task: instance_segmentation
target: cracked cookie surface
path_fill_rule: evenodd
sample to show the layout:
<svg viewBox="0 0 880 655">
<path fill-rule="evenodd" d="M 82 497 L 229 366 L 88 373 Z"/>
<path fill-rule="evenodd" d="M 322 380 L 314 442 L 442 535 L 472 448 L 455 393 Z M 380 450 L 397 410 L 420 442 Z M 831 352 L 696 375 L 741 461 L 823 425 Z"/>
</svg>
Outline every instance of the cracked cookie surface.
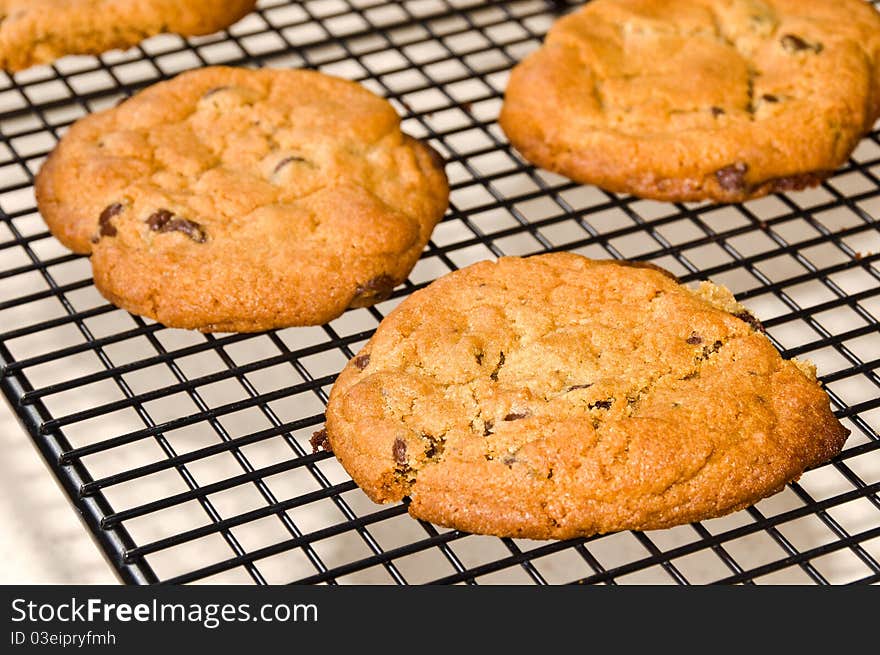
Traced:
<svg viewBox="0 0 880 655">
<path fill-rule="evenodd" d="M 834 418 L 811 364 L 782 360 L 757 321 L 724 289 L 706 282 L 692 292 L 661 271 L 562 253 L 479 263 L 446 276 L 409 297 L 383 321 L 374 336 L 342 372 L 332 390 L 319 446 L 331 449 L 355 481 L 376 502 L 389 502 L 411 497 L 411 515 L 465 531 L 528 538 L 568 538 L 625 529 L 655 529 L 718 516 L 752 504 L 839 452 L 849 432 Z"/>
<path fill-rule="evenodd" d="M 580 182 L 658 200 L 739 202 L 774 192 L 799 190 L 819 183 L 842 164 L 880 116 L 880 14 L 864 0 L 595 0 L 553 25 L 542 47 L 519 64 L 511 74 L 499 122 L 512 143 L 531 162 Z"/>
<path fill-rule="evenodd" d="M 98 54 L 116 48 L 128 48 L 147 38 L 165 32 L 191 36 L 211 34 L 229 26 L 253 10 L 257 0 L 0 0 L 0 68 L 7 71 L 20 71 L 33 65 L 47 63 L 69 54 Z"/>
<path fill-rule="evenodd" d="M 35 183 L 38 207 L 55 237 L 77 253 L 90 253 L 96 286 L 112 303 L 170 326 L 208 331 L 256 331 L 295 325 L 321 324 L 338 316 L 348 307 L 366 306 L 384 299 L 410 272 L 446 208 L 449 192 L 441 157 L 429 147 L 402 133 L 398 116 L 391 104 L 355 83 L 306 70 L 251 70 L 217 67 L 189 72 L 151 87 L 113 109 L 84 118 L 72 126 L 42 168 Z"/>
</svg>

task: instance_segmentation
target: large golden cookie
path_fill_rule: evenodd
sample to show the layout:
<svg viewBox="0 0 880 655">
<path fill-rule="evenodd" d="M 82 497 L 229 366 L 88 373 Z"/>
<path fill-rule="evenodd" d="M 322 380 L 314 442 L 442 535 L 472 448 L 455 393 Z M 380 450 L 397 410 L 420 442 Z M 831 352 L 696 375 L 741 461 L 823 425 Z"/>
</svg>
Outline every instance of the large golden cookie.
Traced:
<svg viewBox="0 0 880 655">
<path fill-rule="evenodd" d="M 654 529 L 718 516 L 752 504 L 839 452 L 848 433 L 834 417 L 811 364 L 782 360 L 754 318 L 725 289 L 706 283 L 693 292 L 659 271 L 564 253 L 480 263 L 446 276 L 408 298 L 384 320 L 373 337 L 343 371 L 332 390 L 326 417 L 326 441 L 351 476 L 374 501 L 387 502 L 409 497 L 412 516 L 471 532 L 530 538 L 565 538 L 626 529 Z"/>
<path fill-rule="evenodd" d="M 114 304 L 170 326 L 214 331 L 255 331 L 330 321 L 351 306 L 365 306 L 387 297 L 408 275 L 445 210 L 449 192 L 442 161 L 433 150 L 401 132 L 399 118 L 391 104 L 355 83 L 305 70 L 252 70 L 216 67 L 192 71 L 151 87 L 113 109 L 79 120 L 62 139 L 41 170 L 36 181 L 37 205 L 54 235 L 77 253 L 91 253 L 95 284 Z"/>
<path fill-rule="evenodd" d="M 880 116 L 880 14 L 863 0 L 596 0 L 554 24 L 543 47 L 519 64 L 511 75 L 500 120 L 505 133 L 528 160 L 580 182 L 659 200 L 740 202 L 772 192 L 798 190 L 818 183 L 844 162 L 858 142 Z"/>
<path fill-rule="evenodd" d="M 9 71 L 18 71 L 33 65 L 47 63 L 69 54 L 98 54 L 116 48 L 128 48 L 149 37 L 165 32 L 171 32 L 186 36 L 211 34 L 232 24 L 253 10 L 257 0 L 0 0 L 0 68 Z"/>
</svg>

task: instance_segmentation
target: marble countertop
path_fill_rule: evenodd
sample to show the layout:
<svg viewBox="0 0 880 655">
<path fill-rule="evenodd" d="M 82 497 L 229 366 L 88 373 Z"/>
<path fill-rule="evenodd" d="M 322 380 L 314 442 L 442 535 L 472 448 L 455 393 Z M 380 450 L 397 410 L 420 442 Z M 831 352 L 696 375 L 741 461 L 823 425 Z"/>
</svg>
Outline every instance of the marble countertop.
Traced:
<svg viewBox="0 0 880 655">
<path fill-rule="evenodd" d="M 39 453 L 4 401 L 0 400 L 0 449 L 5 455 L 3 474 L 0 478 L 0 584 L 113 584 L 119 581 L 94 544 L 44 463 Z"/>
</svg>

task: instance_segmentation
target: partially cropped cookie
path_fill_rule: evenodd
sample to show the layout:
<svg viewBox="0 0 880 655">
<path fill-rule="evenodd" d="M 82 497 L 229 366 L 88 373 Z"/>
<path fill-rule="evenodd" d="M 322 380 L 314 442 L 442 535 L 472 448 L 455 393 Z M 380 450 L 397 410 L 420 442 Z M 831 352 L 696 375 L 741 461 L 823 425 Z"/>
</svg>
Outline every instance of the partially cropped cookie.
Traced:
<svg viewBox="0 0 880 655">
<path fill-rule="evenodd" d="M 332 390 L 326 414 L 326 437 L 318 435 L 315 445 L 331 449 L 351 476 L 374 502 L 391 502 L 410 496 L 412 516 L 466 531 L 527 538 L 565 538 L 626 529 L 649 530 L 715 517 L 755 503 L 839 452 L 849 432 L 834 418 L 811 364 L 783 360 L 763 332 L 760 324 L 726 289 L 704 282 L 697 291 L 683 287 L 665 271 L 561 253 L 480 263 L 446 276 L 408 298 L 384 320 L 373 337 L 343 371 Z"/>
<path fill-rule="evenodd" d="M 0 68 L 7 71 L 18 71 L 37 64 L 47 63 L 69 54 L 98 54 L 116 48 L 128 48 L 149 37 L 165 32 L 189 36 L 210 34 L 227 27 L 253 10 L 257 0 L 0 0 Z"/>
<path fill-rule="evenodd" d="M 513 69 L 499 122 L 513 144 L 529 161 L 583 183 L 658 200 L 739 202 L 771 193 L 798 190 L 817 184 L 841 165 L 880 116 L 880 13 L 864 0 L 595 0 L 553 25 L 543 46 Z"/>
<path fill-rule="evenodd" d="M 355 83 L 306 70 L 250 70 L 218 67 L 196 70 L 149 88 L 117 107 L 79 120 L 64 136 L 39 173 L 36 183 L 37 205 L 54 235 L 76 253 L 91 253 L 95 283 L 104 296 L 117 305 L 170 326 L 208 331 L 254 331 L 297 325 L 320 324 L 339 316 L 346 308 L 369 305 L 384 299 L 407 277 L 447 207 L 449 191 L 442 160 L 432 149 L 401 132 L 399 118 L 391 104 Z"/>
</svg>

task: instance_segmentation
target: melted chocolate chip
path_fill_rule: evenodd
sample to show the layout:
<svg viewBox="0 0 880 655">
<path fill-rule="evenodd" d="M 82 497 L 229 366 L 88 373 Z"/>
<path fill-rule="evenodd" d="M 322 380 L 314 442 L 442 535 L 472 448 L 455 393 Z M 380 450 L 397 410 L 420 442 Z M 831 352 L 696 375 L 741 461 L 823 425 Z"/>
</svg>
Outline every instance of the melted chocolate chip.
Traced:
<svg viewBox="0 0 880 655">
<path fill-rule="evenodd" d="M 398 465 L 403 466 L 407 464 L 407 449 L 406 442 L 400 438 L 396 438 L 392 447 L 392 454 L 395 461 Z"/>
<path fill-rule="evenodd" d="M 493 434 L 494 422 L 491 420 L 487 420 L 484 424 L 483 436 L 489 436 Z"/>
<path fill-rule="evenodd" d="M 327 452 L 332 452 L 327 434 L 325 429 L 321 429 L 321 430 L 314 432 L 310 440 L 310 445 L 311 443 L 313 453 L 317 453 L 319 450 L 323 450 Z"/>
<path fill-rule="evenodd" d="M 708 358 L 711 355 L 716 353 L 720 350 L 723 345 L 723 341 L 717 340 L 710 346 L 707 345 L 703 347 L 701 357 L 704 359 Z"/>
<path fill-rule="evenodd" d="M 497 382 L 499 373 L 505 362 L 505 356 L 504 352 L 500 352 L 499 360 L 494 370 L 490 375 L 490 379 Z"/>
<path fill-rule="evenodd" d="M 720 186 L 725 190 L 731 192 L 741 192 L 746 190 L 746 184 L 745 175 L 749 168 L 747 164 L 742 162 L 737 163 L 727 166 L 715 172 L 716 178 Z"/>
<path fill-rule="evenodd" d="M 306 162 L 308 161 L 304 158 L 296 156 L 290 156 L 284 158 L 278 163 L 273 171 L 273 175 L 278 174 L 281 170 L 287 166 L 292 163 L 299 162 Z"/>
<path fill-rule="evenodd" d="M 504 416 L 503 421 L 514 421 L 523 419 L 529 417 L 532 413 L 528 410 L 521 412 L 511 412 Z"/>
<path fill-rule="evenodd" d="M 795 53 L 810 50 L 817 54 L 823 51 L 823 46 L 821 43 L 813 44 L 794 34 L 785 34 L 780 40 L 782 47 L 788 52 Z"/>
<path fill-rule="evenodd" d="M 779 100 L 778 96 L 771 94 L 763 94 L 762 96 L 762 100 L 769 103 L 777 103 L 780 101 Z"/>
<path fill-rule="evenodd" d="M 173 217 L 173 213 L 164 209 L 160 209 L 149 216 L 146 221 L 151 230 L 156 231 L 161 231 Z"/>
<path fill-rule="evenodd" d="M 591 403 L 589 403 L 588 408 L 591 409 L 606 409 L 604 410 L 610 409 L 613 403 L 613 400 L 609 399 L 607 400 L 602 400 Z"/>
<path fill-rule="evenodd" d="M 775 178 L 770 183 L 773 192 L 782 192 L 799 191 L 817 185 L 831 173 L 815 172 Z"/>
<path fill-rule="evenodd" d="M 105 208 L 100 215 L 99 220 L 99 236 L 115 237 L 117 234 L 117 228 L 110 222 L 114 217 L 120 214 L 124 210 L 124 206 L 120 203 L 114 203 Z"/>
<path fill-rule="evenodd" d="M 362 371 L 369 365 L 370 361 L 370 354 L 364 354 L 356 357 L 353 361 L 355 367 Z"/>
<path fill-rule="evenodd" d="M 443 439 L 435 437 L 432 435 L 426 434 L 422 434 L 422 438 L 429 441 L 429 446 L 425 449 L 424 454 L 427 459 L 432 459 L 439 458 L 442 454 L 445 446 Z"/>
<path fill-rule="evenodd" d="M 725 114 L 726 113 L 724 109 L 720 107 L 716 106 L 711 106 L 710 110 L 713 116 L 717 118 L 718 117 Z"/>
<path fill-rule="evenodd" d="M 734 316 L 750 325 L 754 330 L 762 333 L 766 333 L 762 323 L 753 315 L 747 311 L 743 311 L 733 314 Z"/>
<path fill-rule="evenodd" d="M 390 295 L 396 285 L 394 279 L 387 275 L 383 274 L 366 282 L 356 287 L 355 294 L 350 306 L 355 308 L 369 306 L 387 299 Z"/>
<path fill-rule="evenodd" d="M 160 209 L 148 217 L 146 223 L 152 231 L 162 233 L 181 232 L 197 243 L 205 243 L 207 240 L 207 235 L 201 225 L 193 221 L 180 217 L 178 217 L 168 210 L 164 209 Z"/>
<path fill-rule="evenodd" d="M 189 238 L 198 243 L 205 243 L 208 238 L 202 227 L 196 222 L 181 218 L 174 218 L 168 223 L 163 231 L 168 232 L 178 231 L 186 234 Z"/>
<path fill-rule="evenodd" d="M 697 345 L 701 344 L 703 340 L 702 337 L 695 332 L 692 332 L 691 336 L 687 338 L 687 343 L 691 345 Z"/>
</svg>

